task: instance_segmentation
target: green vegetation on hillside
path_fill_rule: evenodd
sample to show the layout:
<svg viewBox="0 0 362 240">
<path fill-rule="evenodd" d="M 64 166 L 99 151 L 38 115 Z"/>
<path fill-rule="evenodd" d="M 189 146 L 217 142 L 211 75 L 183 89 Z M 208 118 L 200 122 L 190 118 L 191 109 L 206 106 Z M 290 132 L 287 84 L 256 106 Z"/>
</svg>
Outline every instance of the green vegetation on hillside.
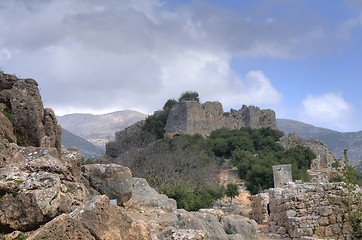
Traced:
<svg viewBox="0 0 362 240">
<path fill-rule="evenodd" d="M 293 180 L 299 179 L 305 181 L 309 181 L 310 177 L 306 170 L 310 168 L 311 161 L 316 156 L 310 149 L 299 146 L 288 149 L 285 149 L 277 142 L 283 133 L 277 130 L 266 128 L 257 129 L 245 128 L 241 128 L 240 130 L 220 129 L 213 131 L 207 141 L 212 152 L 218 157 L 231 158 L 234 165 L 238 170 L 240 178 L 245 180 L 246 187 L 252 194 L 256 194 L 261 190 L 273 187 L 273 180 L 272 165 L 292 164 L 293 176 Z"/>
<path fill-rule="evenodd" d="M 117 158 L 117 162 L 130 168 L 135 176 L 145 178 L 151 186 L 164 193 L 177 201 L 178 207 L 188 210 L 194 210 L 211 207 L 214 200 L 221 198 L 226 194 L 226 188 L 218 185 L 218 175 L 221 166 L 227 158 L 238 170 L 240 178 L 244 180 L 246 187 L 253 195 L 261 190 L 273 187 L 273 180 L 272 165 L 291 164 L 293 172 L 293 179 L 310 180 L 310 176 L 307 172 L 315 155 L 310 149 L 298 146 L 287 150 L 277 142 L 284 134 L 280 131 L 269 128 L 254 129 L 250 128 L 244 128 L 233 130 L 223 128 L 213 131 L 208 138 L 204 138 L 200 135 L 182 135 L 171 138 L 164 138 L 164 130 L 169 112 L 177 102 L 175 99 L 169 99 L 165 104 L 162 110 L 148 117 L 140 129 L 133 131 L 133 134 L 124 135 L 123 141 L 108 143 L 106 152 L 109 157 Z M 191 99 L 199 100 L 197 92 L 185 92 L 180 96 L 179 101 Z M 236 192 L 229 189 L 228 193 L 230 197 L 234 197 Z"/>
<path fill-rule="evenodd" d="M 224 195 L 224 189 L 218 185 L 217 178 L 218 170 L 217 159 L 207 153 L 206 140 L 200 135 L 183 135 L 172 138 L 162 139 L 147 146 L 136 154 L 131 157 L 131 162 L 129 156 L 121 163 L 131 168 L 135 176 L 147 179 L 150 185 L 176 200 L 179 208 L 183 208 L 187 210 L 196 210 L 200 208 L 204 208 L 211 207 L 214 201 Z"/>
</svg>

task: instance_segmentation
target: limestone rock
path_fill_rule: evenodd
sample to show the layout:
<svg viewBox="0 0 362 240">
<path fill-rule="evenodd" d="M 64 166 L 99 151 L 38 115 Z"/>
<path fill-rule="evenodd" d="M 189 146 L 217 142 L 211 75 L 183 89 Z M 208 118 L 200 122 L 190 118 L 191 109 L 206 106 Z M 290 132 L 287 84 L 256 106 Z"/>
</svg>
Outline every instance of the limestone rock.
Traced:
<svg viewBox="0 0 362 240">
<path fill-rule="evenodd" d="M 196 212 L 188 212 L 182 209 L 178 209 L 178 210 L 165 214 L 159 217 L 158 222 L 160 226 L 168 226 L 159 233 L 163 236 L 169 236 L 165 239 L 192 239 L 190 238 L 171 238 L 172 234 L 177 235 L 176 233 L 181 229 L 194 233 L 198 232 L 200 233 L 207 232 L 207 239 L 215 240 L 246 239 L 253 239 L 256 232 L 256 221 L 241 217 L 231 217 L 230 215 L 219 217 L 223 214 L 214 214 L 210 211 L 204 210 Z M 225 231 L 226 228 L 231 228 L 235 234 L 228 235 Z M 201 236 L 205 236 L 201 233 L 200 239 L 204 239 Z"/>
<path fill-rule="evenodd" d="M 87 228 L 85 228 L 83 224 L 79 221 L 71 217 L 67 214 L 63 214 L 49 222 L 39 229 L 32 235 L 26 239 L 30 240 L 51 239 L 69 239 L 90 240 L 94 240 L 96 239 Z"/>
<path fill-rule="evenodd" d="M 256 233 L 257 223 L 253 220 L 240 216 L 234 216 L 228 215 L 222 217 L 221 222 L 223 225 L 224 229 L 231 229 L 234 233 L 239 234 L 242 238 L 244 240 L 252 240 L 254 237 Z"/>
<path fill-rule="evenodd" d="M 62 213 L 71 211 L 88 199 L 88 190 L 84 185 L 73 180 L 78 179 L 71 174 L 76 171 L 71 169 L 74 165 L 67 163 L 67 160 L 56 157 L 58 153 L 55 148 L 18 147 L 17 151 L 20 153 L 16 156 L 23 161 L 12 162 L 5 167 L 0 168 L 0 228 L 15 229 L 25 231 L 35 229 L 40 225 L 48 221 Z"/>
<path fill-rule="evenodd" d="M 16 142 L 16 138 L 13 132 L 13 127 L 9 119 L 4 115 L 6 114 L 0 114 L 0 138 L 6 140 L 10 143 L 14 143 Z"/>
<path fill-rule="evenodd" d="M 0 72 L 0 91 L 6 89 L 11 89 L 11 88 L 17 80 L 17 77 L 15 75 L 11 74 L 6 74 L 1 71 Z"/>
<path fill-rule="evenodd" d="M 162 235 L 160 235 L 160 239 L 167 240 L 208 240 L 209 238 L 208 232 L 204 230 L 186 229 L 177 229 L 173 227 L 167 227 L 162 233 Z"/>
<path fill-rule="evenodd" d="M 16 138 L 14 134 L 13 133 L 13 129 L 12 125 L 9 120 L 4 114 L 0 113 L 0 167 L 4 166 L 7 162 L 11 162 L 13 159 L 11 156 L 11 150 L 10 143 L 14 143 L 16 142 Z"/>
<path fill-rule="evenodd" d="M 18 144 L 25 146 L 33 146 L 38 147 L 42 146 L 53 147 L 60 149 L 61 145 L 60 139 L 61 133 L 61 129 L 58 125 L 54 113 L 51 109 L 44 109 L 40 94 L 38 89 L 38 85 L 36 81 L 32 79 L 19 79 L 13 75 L 5 74 L 0 71 L 0 78 L 1 82 L 0 87 L 0 110 L 7 113 L 13 126 L 13 132 L 17 139 Z"/>
<path fill-rule="evenodd" d="M 64 214 L 48 223 L 36 231 L 33 235 L 28 238 L 29 240 L 46 239 L 97 239 L 101 240 L 116 239 L 132 239 L 136 240 L 141 239 L 145 240 L 150 238 L 149 229 L 143 225 L 135 223 L 131 218 L 129 218 L 121 208 L 111 203 L 107 197 L 103 195 L 104 196 L 98 196 L 75 210 L 69 214 Z"/>
<path fill-rule="evenodd" d="M 159 194 L 157 191 L 150 187 L 146 180 L 141 178 L 133 178 L 132 181 L 133 184 L 132 197 L 128 203 L 127 201 L 127 206 L 137 205 L 141 206 L 152 207 L 160 208 L 169 211 L 173 211 L 177 209 L 177 204 L 175 200 L 167 197 L 167 196 L 163 194 Z"/>
<path fill-rule="evenodd" d="M 118 205 L 121 205 L 132 197 L 132 175 L 130 169 L 116 164 L 107 164 L 109 165 L 101 164 L 91 164 L 82 166 L 81 170 L 84 177 L 88 180 L 92 187 L 102 194 L 106 195 L 111 199 L 117 199 Z"/>
</svg>

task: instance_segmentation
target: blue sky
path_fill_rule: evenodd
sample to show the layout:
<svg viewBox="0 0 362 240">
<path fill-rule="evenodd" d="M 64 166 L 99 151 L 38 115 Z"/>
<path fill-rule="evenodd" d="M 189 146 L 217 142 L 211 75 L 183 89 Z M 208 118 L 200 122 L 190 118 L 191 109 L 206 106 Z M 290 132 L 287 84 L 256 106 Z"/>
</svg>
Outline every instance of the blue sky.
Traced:
<svg viewBox="0 0 362 240">
<path fill-rule="evenodd" d="M 103 1 L 63 0 L 32 0 L 2 0 L 0 5 L 0 66 L 5 71 L 25 78 L 30 77 L 38 81 L 45 106 L 53 108 L 58 115 L 76 112 L 102 113 L 129 108 L 150 114 L 161 107 L 168 98 L 177 98 L 183 90 L 199 91 L 202 101 L 219 100 L 227 111 L 231 108 L 240 108 L 242 104 L 274 109 L 278 118 L 292 119 L 340 131 L 362 131 L 362 80 L 362 1 L 354 0 L 335 1 L 327 0 L 263 0 L 259 1 L 203 0 L 107 0 Z"/>
</svg>

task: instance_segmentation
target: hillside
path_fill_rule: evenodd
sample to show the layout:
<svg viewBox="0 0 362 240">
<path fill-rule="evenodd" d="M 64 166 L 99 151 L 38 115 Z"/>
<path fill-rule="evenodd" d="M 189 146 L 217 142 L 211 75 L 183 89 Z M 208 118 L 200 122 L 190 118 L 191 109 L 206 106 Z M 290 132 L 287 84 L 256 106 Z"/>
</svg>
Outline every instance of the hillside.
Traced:
<svg viewBox="0 0 362 240">
<path fill-rule="evenodd" d="M 309 139 L 320 140 L 325 143 L 329 146 L 331 152 L 335 154 L 337 158 L 342 157 L 344 149 L 348 149 L 348 156 L 351 164 L 356 165 L 360 164 L 362 161 L 362 131 L 354 132 L 339 132 L 324 128 L 316 127 L 312 125 L 300 122 L 294 120 L 282 119 L 277 119 L 277 126 L 279 130 L 284 131 L 285 134 L 296 132 L 300 137 Z"/>
<path fill-rule="evenodd" d="M 62 129 L 62 144 L 66 147 L 77 147 L 78 149 L 82 154 L 85 160 L 86 159 L 93 158 L 97 158 L 104 154 L 104 151 L 100 148 L 96 146 L 88 141 L 64 129 Z"/>
<path fill-rule="evenodd" d="M 140 120 L 144 119 L 147 115 L 136 111 L 130 110 L 126 110 L 122 111 L 118 111 L 106 114 L 97 115 L 89 114 L 70 114 L 62 116 L 57 116 L 58 121 L 62 127 L 70 132 L 87 140 L 97 146 L 104 149 L 105 144 L 110 140 L 114 139 L 115 132 L 122 130 Z"/>
</svg>

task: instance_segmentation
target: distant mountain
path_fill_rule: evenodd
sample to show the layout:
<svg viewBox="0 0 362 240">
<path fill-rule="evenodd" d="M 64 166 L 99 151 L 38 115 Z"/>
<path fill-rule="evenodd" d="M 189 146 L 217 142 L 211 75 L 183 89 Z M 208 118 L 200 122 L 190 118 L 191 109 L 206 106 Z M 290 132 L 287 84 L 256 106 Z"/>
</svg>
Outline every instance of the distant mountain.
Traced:
<svg viewBox="0 0 362 240">
<path fill-rule="evenodd" d="M 351 164 L 356 165 L 362 163 L 362 131 L 354 132 L 339 132 L 324 128 L 316 127 L 312 125 L 300 122 L 294 120 L 282 119 L 277 119 L 277 128 L 287 134 L 294 132 L 296 132 L 300 137 L 309 139 L 320 140 L 329 146 L 330 151 L 335 154 L 337 158 L 341 157 L 343 155 L 344 149 L 348 149 L 348 157 Z"/>
<path fill-rule="evenodd" d="M 86 140 L 64 129 L 62 129 L 62 145 L 66 146 L 67 147 L 77 147 L 78 149 L 82 154 L 84 158 L 84 159 L 93 158 L 97 158 L 103 155 L 105 152 L 104 150 L 98 147 Z"/>
<path fill-rule="evenodd" d="M 82 114 L 78 113 L 61 116 L 57 116 L 58 121 L 62 127 L 70 132 L 83 138 L 97 146 L 105 149 L 105 145 L 109 140 L 113 140 L 115 132 L 122 130 L 140 120 L 145 119 L 147 115 L 136 111 L 130 110 L 124 110 L 122 111 L 118 111 L 106 114 L 97 115 L 89 114 Z"/>
</svg>

